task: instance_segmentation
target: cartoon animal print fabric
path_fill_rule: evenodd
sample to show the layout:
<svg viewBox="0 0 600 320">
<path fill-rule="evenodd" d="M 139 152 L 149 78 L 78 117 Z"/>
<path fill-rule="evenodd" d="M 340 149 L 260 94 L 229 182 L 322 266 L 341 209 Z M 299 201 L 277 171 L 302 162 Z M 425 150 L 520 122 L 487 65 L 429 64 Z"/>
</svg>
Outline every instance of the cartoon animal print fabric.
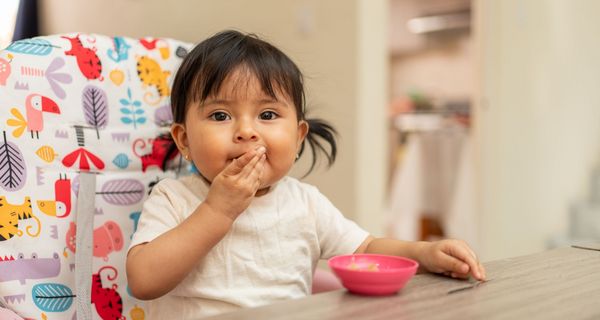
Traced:
<svg viewBox="0 0 600 320">
<path fill-rule="evenodd" d="M 31 138 L 35 138 L 39 139 L 39 133 L 43 128 L 43 119 L 42 114 L 43 112 L 61 114 L 58 105 L 51 99 L 38 94 L 31 94 L 26 97 L 25 102 L 26 118 L 21 114 L 17 108 L 12 108 L 11 113 L 15 118 L 7 120 L 7 125 L 17 127 L 13 132 L 13 136 L 20 137 L 23 132 L 26 128 L 31 132 Z"/>
<path fill-rule="evenodd" d="M 77 199 L 79 195 L 79 175 L 83 172 L 96 174 L 95 208 L 93 231 L 92 284 L 89 310 L 95 319 L 125 319 L 144 320 L 144 302 L 135 300 L 128 292 L 125 276 L 125 251 L 138 221 L 142 203 L 153 185 L 162 178 L 189 172 L 189 165 L 179 155 L 165 159 L 166 145 L 159 135 L 168 131 L 172 117 L 169 104 L 170 87 L 175 73 L 191 44 L 164 38 L 137 39 L 89 34 L 62 34 L 16 41 L 0 52 L 0 303 L 23 318 L 34 319 L 76 319 L 77 303 L 75 273 L 78 269 L 75 258 L 78 253 L 76 246 Z M 169 170 L 161 171 L 165 161 Z"/>
<path fill-rule="evenodd" d="M 17 205 L 9 204 L 6 200 L 5 196 L 0 196 L 0 241 L 10 240 L 14 235 L 23 236 L 23 231 L 18 229 L 19 220 L 32 219 L 36 220 L 38 232 L 30 233 L 31 225 L 26 228 L 28 236 L 36 237 L 39 233 L 39 220 L 33 215 L 30 197 L 25 197 L 23 204 Z"/>
<path fill-rule="evenodd" d="M 71 56 L 75 56 L 79 68 L 81 72 L 86 78 L 91 80 L 96 79 L 103 80 L 102 73 L 102 64 L 99 57 L 96 53 L 96 49 L 91 49 L 83 46 L 81 41 L 78 36 L 72 37 L 63 36 L 63 38 L 69 40 L 71 44 L 71 49 L 65 52 L 65 54 Z"/>
<path fill-rule="evenodd" d="M 147 56 L 143 56 L 138 59 L 137 68 L 137 72 L 141 82 L 145 85 L 154 86 L 157 91 L 159 100 L 164 97 L 170 95 L 170 91 L 169 86 L 167 79 L 171 73 L 170 71 L 163 71 L 159 63 L 155 60 Z"/>
</svg>

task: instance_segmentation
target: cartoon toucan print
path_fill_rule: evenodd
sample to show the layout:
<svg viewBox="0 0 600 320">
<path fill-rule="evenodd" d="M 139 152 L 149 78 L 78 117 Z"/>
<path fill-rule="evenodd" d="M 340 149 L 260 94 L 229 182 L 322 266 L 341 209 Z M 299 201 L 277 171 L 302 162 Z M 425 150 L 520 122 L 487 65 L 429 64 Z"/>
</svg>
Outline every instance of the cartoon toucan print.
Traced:
<svg viewBox="0 0 600 320">
<path fill-rule="evenodd" d="M 38 94 L 31 94 L 26 97 L 25 107 L 26 111 L 26 115 L 24 118 L 17 108 L 12 108 L 11 112 L 14 118 L 7 120 L 7 125 L 16 127 L 12 135 L 19 138 L 27 128 L 31 133 L 31 137 L 39 138 L 39 133 L 43 128 L 43 112 L 60 114 L 60 110 L 56 102 L 49 98 Z"/>
</svg>

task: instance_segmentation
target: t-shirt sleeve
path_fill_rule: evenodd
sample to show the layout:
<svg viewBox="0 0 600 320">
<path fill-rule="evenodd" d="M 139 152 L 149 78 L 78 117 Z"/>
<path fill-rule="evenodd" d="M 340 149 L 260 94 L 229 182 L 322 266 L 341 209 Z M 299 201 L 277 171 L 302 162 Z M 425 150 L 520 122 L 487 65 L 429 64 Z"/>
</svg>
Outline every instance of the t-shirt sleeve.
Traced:
<svg viewBox="0 0 600 320">
<path fill-rule="evenodd" d="M 177 201 L 173 198 L 173 193 L 168 191 L 170 189 L 162 181 L 155 185 L 149 197 L 145 200 L 136 230 L 134 233 L 128 250 L 137 245 L 151 241 L 157 237 L 178 225 L 180 221 L 177 213 L 178 209 L 176 206 Z"/>
<path fill-rule="evenodd" d="M 342 213 L 322 194 L 315 188 L 311 191 L 311 200 L 314 206 L 317 232 L 321 251 L 321 259 L 328 259 L 337 255 L 350 254 L 354 253 L 363 242 L 370 234 L 354 222 L 344 217 Z"/>
</svg>

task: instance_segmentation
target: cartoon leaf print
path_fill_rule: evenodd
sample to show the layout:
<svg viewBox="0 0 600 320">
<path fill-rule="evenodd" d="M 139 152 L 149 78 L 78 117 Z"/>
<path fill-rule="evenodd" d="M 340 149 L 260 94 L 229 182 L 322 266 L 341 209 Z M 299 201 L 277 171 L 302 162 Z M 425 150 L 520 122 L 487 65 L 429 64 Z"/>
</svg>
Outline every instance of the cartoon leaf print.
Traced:
<svg viewBox="0 0 600 320">
<path fill-rule="evenodd" d="M 48 145 L 44 145 L 37 150 L 36 153 L 41 159 L 49 163 L 50 163 L 55 159 L 57 155 L 52 147 Z"/>
<path fill-rule="evenodd" d="M 11 108 L 10 113 L 16 118 L 9 119 L 6 121 L 7 125 L 16 127 L 13 131 L 12 135 L 17 138 L 21 136 L 25 130 L 27 126 L 27 122 L 23 115 L 15 108 Z"/>
<path fill-rule="evenodd" d="M 105 128 L 108 122 L 108 101 L 106 93 L 101 88 L 90 85 L 83 89 L 82 101 L 86 122 L 96 128 L 97 137 L 99 140 L 99 128 Z"/>
<path fill-rule="evenodd" d="M 63 312 L 69 309 L 73 303 L 73 299 L 75 296 L 70 288 L 64 285 L 56 283 L 43 283 L 41 284 L 37 284 L 33 286 L 31 295 L 35 304 L 40 310 L 48 312 Z"/>
<path fill-rule="evenodd" d="M 131 161 L 127 155 L 123 153 L 120 153 L 114 158 L 112 162 L 118 167 L 122 169 L 126 169 Z"/>
<path fill-rule="evenodd" d="M 59 98 L 63 99 L 67 96 L 64 90 L 60 85 L 59 82 L 62 83 L 67 84 L 72 82 L 72 77 L 67 73 L 62 73 L 56 72 L 66 64 L 63 58 L 57 57 L 51 62 L 47 69 L 45 73 L 46 78 L 50 85 L 52 90 Z"/>
<path fill-rule="evenodd" d="M 170 105 L 167 104 L 155 110 L 154 115 L 154 121 L 156 125 L 161 126 L 165 126 L 171 123 L 172 123 L 173 119 L 172 113 Z"/>
<path fill-rule="evenodd" d="M 28 54 L 35 55 L 44 56 L 50 54 L 53 48 L 60 48 L 57 46 L 53 45 L 48 41 L 44 39 L 38 38 L 33 38 L 14 42 L 7 47 L 6 50 L 18 53 Z"/>
<path fill-rule="evenodd" d="M 26 168 L 24 158 L 17 145 L 6 140 L 6 131 L 3 131 L 3 142 L 0 146 L 0 184 L 6 191 L 15 191 L 20 189 L 25 185 L 26 177 Z"/>
<path fill-rule="evenodd" d="M 147 120 L 144 115 L 145 111 L 142 107 L 141 101 L 132 99 L 131 89 L 129 87 L 127 90 L 128 99 L 123 98 L 119 100 L 120 104 L 124 107 L 120 108 L 120 110 L 123 115 L 120 119 L 125 124 L 133 124 L 136 129 L 138 124 L 144 124 Z"/>
<path fill-rule="evenodd" d="M 108 181 L 103 185 L 101 191 L 96 193 L 102 195 L 103 199 L 109 203 L 117 205 L 129 205 L 137 203 L 141 201 L 144 194 L 144 185 L 140 181 L 133 179 L 117 179 Z"/>
</svg>

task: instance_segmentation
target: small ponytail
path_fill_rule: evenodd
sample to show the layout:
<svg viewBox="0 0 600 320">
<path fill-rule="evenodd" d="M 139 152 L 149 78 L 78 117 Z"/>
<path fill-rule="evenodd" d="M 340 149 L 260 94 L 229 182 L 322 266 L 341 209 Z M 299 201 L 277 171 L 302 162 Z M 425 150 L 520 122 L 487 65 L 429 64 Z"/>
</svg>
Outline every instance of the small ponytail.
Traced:
<svg viewBox="0 0 600 320">
<path fill-rule="evenodd" d="M 337 132 L 334 127 L 324 120 L 318 119 L 306 119 L 309 126 L 309 130 L 306 139 L 302 144 L 299 152 L 299 156 L 302 155 L 305 148 L 305 143 L 307 141 L 310 146 L 312 157 L 312 162 L 310 167 L 304 177 L 311 173 L 315 166 L 317 161 L 317 152 L 323 153 L 327 158 L 327 163 L 329 168 L 334 163 L 337 153 L 337 147 L 336 140 Z M 324 146 L 323 141 L 329 144 L 329 150 Z"/>
</svg>

